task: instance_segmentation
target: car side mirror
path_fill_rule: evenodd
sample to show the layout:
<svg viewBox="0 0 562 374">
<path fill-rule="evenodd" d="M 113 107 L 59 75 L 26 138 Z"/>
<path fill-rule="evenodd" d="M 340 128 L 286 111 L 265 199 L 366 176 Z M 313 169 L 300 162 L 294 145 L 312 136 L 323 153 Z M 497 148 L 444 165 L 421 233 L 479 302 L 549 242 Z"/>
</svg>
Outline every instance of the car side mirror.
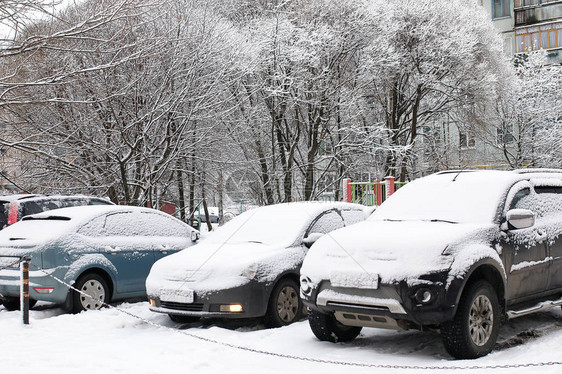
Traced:
<svg viewBox="0 0 562 374">
<path fill-rule="evenodd" d="M 532 211 L 525 209 L 512 209 L 507 212 L 506 218 L 510 228 L 518 229 L 522 229 L 532 227 L 535 223 L 535 215 Z"/>
<path fill-rule="evenodd" d="M 308 248 L 310 248 L 318 239 L 324 235 L 325 234 L 317 233 L 310 233 L 307 237 L 303 239 L 303 244 Z"/>
<path fill-rule="evenodd" d="M 198 241 L 200 237 L 200 233 L 196 231 L 192 231 L 191 234 L 191 241 L 194 242 Z"/>
</svg>

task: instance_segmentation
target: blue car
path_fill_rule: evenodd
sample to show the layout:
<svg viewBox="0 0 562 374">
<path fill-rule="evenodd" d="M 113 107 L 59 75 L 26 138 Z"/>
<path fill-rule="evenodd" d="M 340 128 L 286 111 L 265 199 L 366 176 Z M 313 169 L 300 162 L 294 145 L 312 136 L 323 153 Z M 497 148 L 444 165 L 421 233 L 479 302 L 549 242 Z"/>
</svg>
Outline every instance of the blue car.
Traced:
<svg viewBox="0 0 562 374">
<path fill-rule="evenodd" d="M 0 231 L 0 269 L 14 262 L 14 258 L 1 256 L 27 256 L 31 258 L 30 275 L 30 305 L 40 300 L 63 305 L 67 310 L 75 312 L 101 308 L 103 304 L 112 301 L 145 296 L 145 280 L 153 263 L 157 260 L 194 244 L 199 239 L 199 232 L 172 216 L 149 208 L 107 205 L 103 206 L 87 206 L 58 209 L 25 217 L 19 222 Z M 5 308 L 11 310 L 19 308 L 20 279 L 19 267 L 14 266 L 0 271 L 0 297 Z M 59 279 L 84 292 L 88 297 L 71 290 L 53 278 Z"/>
</svg>

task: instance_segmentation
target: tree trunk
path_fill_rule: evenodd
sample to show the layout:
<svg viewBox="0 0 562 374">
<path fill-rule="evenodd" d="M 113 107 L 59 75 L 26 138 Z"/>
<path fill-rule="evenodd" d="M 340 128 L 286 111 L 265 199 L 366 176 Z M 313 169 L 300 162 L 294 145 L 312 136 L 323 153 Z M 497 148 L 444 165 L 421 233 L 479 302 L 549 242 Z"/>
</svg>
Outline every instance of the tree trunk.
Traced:
<svg viewBox="0 0 562 374">
<path fill-rule="evenodd" d="M 180 219 L 184 222 L 186 222 L 185 203 L 185 193 L 184 188 L 183 175 L 181 167 L 181 164 L 178 159 L 177 165 L 177 169 L 176 174 L 178 191 L 179 201 Z"/>
</svg>

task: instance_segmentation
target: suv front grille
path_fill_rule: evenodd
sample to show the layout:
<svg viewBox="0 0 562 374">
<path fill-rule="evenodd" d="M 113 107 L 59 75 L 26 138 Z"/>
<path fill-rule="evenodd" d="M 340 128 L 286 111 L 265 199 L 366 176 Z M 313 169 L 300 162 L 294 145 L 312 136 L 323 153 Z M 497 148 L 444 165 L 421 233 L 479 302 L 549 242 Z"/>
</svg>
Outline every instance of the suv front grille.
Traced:
<svg viewBox="0 0 562 374">
<path fill-rule="evenodd" d="M 358 309 L 376 312 L 390 312 L 389 308 L 385 306 L 380 306 L 368 305 L 356 304 L 339 302 L 335 302 L 329 301 L 326 305 L 331 306 L 338 308 L 338 307 L 344 309 Z"/>
</svg>

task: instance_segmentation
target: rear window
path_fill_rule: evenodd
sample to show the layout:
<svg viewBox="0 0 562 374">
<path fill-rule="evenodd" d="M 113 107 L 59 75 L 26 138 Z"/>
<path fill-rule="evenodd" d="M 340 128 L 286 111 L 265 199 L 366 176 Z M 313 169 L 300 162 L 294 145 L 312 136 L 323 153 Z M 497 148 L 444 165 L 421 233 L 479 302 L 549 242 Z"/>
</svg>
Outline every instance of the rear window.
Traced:
<svg viewBox="0 0 562 374">
<path fill-rule="evenodd" d="M 43 199 L 35 201 L 20 202 L 21 216 L 25 216 L 43 212 L 60 208 L 90 205 L 111 205 L 111 203 L 102 199 L 80 198 L 71 198 L 69 199 L 60 198 L 56 199 Z"/>
<path fill-rule="evenodd" d="M 2 230 L 0 237 L 2 238 L 2 244 L 5 245 L 4 240 L 12 241 L 21 240 L 34 240 L 45 241 L 59 237 L 64 232 L 69 230 L 71 221 L 67 219 L 66 220 L 58 219 L 42 219 L 40 220 L 23 220 Z"/>
</svg>

